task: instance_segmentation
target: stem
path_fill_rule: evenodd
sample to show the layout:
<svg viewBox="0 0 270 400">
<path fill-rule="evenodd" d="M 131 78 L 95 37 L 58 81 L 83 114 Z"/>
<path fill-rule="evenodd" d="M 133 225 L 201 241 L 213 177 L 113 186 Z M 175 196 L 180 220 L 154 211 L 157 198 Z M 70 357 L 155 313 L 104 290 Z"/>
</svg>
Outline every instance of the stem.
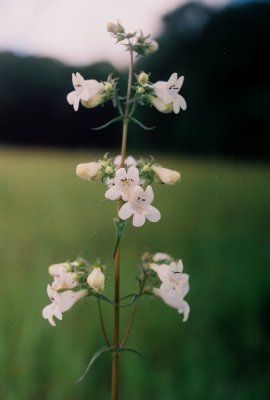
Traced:
<svg viewBox="0 0 270 400">
<path fill-rule="evenodd" d="M 120 301 L 120 242 L 119 244 L 114 257 L 114 304 L 115 302 L 114 311 L 114 322 L 113 343 L 115 350 L 113 353 L 112 362 L 112 375 L 111 398 L 113 400 L 118 400 L 118 382 L 119 360 L 119 333 L 120 311 L 119 305 Z M 124 162 L 126 157 L 127 135 L 128 131 L 129 115 L 129 103 L 131 95 L 131 90 L 133 70 L 133 51 L 131 48 L 130 53 L 130 57 L 128 77 L 127 94 L 126 99 L 122 134 L 121 157 L 121 162 L 119 168 L 124 167 Z M 121 205 L 121 200 L 119 200 L 117 206 L 117 219 L 118 217 L 118 212 Z"/>
<path fill-rule="evenodd" d="M 132 77 L 133 75 L 133 52 L 134 51 L 130 50 L 130 58 L 129 65 L 128 80 L 127 93 L 125 107 L 124 117 L 123 124 L 122 136 L 121 157 L 121 162 L 119 166 L 119 168 L 124 167 L 124 162 L 126 157 L 127 137 L 128 128 L 129 120 L 129 103 L 131 96 Z"/>
<path fill-rule="evenodd" d="M 137 300 L 133 306 L 133 307 L 129 320 L 127 327 L 122 340 L 120 347 L 123 348 L 125 347 L 127 341 L 133 325 L 136 313 L 138 301 L 143 292 L 144 287 L 147 276 L 144 274 L 143 278 L 140 282 Z"/>
<path fill-rule="evenodd" d="M 99 316 L 100 320 L 101 328 L 104 338 L 105 341 L 108 347 L 111 347 L 111 345 L 107 335 L 106 328 L 105 328 L 103 316 L 102 311 L 101 303 L 99 299 L 97 299 L 98 307 Z"/>
</svg>

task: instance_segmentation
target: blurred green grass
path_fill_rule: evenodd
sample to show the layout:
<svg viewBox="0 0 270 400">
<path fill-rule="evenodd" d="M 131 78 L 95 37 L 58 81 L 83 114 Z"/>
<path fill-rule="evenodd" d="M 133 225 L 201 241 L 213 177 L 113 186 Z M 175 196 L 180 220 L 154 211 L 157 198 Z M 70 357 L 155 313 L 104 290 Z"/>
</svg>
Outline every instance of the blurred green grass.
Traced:
<svg viewBox="0 0 270 400">
<path fill-rule="evenodd" d="M 157 299 L 145 298 L 140 301 L 136 322 L 128 344 L 138 348 L 145 354 L 144 360 L 128 353 L 121 355 L 121 399 L 192 400 L 256 400 L 270 399 L 269 377 L 270 373 L 270 291 L 270 226 L 270 165 L 234 163 L 217 160 L 192 160 L 162 155 L 156 159 L 163 165 L 181 171 L 183 181 L 177 186 L 155 186 L 155 205 L 161 210 L 162 218 L 158 224 L 147 223 L 143 228 L 137 229 L 128 224 L 122 244 L 122 294 L 135 289 L 137 268 L 141 253 L 146 249 L 168 252 L 183 259 L 185 271 L 190 274 L 191 290 L 187 297 L 191 307 L 190 319 L 184 324 L 178 314 Z M 79 254 L 93 261 L 99 256 L 107 266 L 108 277 L 111 282 L 113 277 L 111 256 L 114 242 L 114 228 L 112 222 L 116 204 L 104 201 L 104 188 L 101 184 L 85 182 L 77 178 L 74 171 L 77 163 L 99 158 L 101 153 L 66 152 L 2 149 L 0 153 L 1 161 L 1 250 L 0 254 L 1 268 L 1 325 L 0 329 L 1 387 L 0 397 L 6 400 L 40 400 L 106 399 L 110 399 L 110 357 L 105 355 L 97 361 L 94 368 L 80 385 L 74 384 L 97 348 L 103 346 L 103 339 L 100 333 L 95 301 L 76 304 L 53 329 L 41 316 L 41 310 L 47 304 L 46 285 L 50 281 L 47 268 L 50 264 L 76 258 Z M 110 305 L 103 304 L 108 327 L 111 332 L 112 310 Z M 122 311 L 122 327 L 128 318 L 128 309 Z M 108 294 L 112 293 L 112 285 L 108 282 Z"/>
</svg>

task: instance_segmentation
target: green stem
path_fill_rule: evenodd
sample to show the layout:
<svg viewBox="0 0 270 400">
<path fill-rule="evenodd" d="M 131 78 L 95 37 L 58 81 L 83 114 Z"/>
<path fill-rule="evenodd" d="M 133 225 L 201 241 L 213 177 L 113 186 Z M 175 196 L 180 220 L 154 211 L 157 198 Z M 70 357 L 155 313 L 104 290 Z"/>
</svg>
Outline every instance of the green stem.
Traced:
<svg viewBox="0 0 270 400">
<path fill-rule="evenodd" d="M 111 398 L 113 400 L 118 400 L 118 375 L 119 367 L 119 340 L 120 318 L 120 309 L 119 305 L 120 301 L 120 242 L 114 256 L 114 304 L 115 302 L 114 311 L 114 322 L 113 343 L 115 351 L 113 352 L 112 363 L 112 375 Z M 123 123 L 122 138 L 121 153 L 121 161 L 119 167 L 120 168 L 124 167 L 125 157 L 126 159 L 127 135 L 128 131 L 129 115 L 129 105 L 131 94 L 132 81 L 133 71 L 133 52 L 134 51 L 130 50 L 130 57 L 128 78 L 127 93 L 126 99 L 124 116 Z M 121 205 L 121 200 L 119 200 L 117 206 L 117 219 L 118 217 L 118 212 Z"/>
<path fill-rule="evenodd" d="M 122 348 L 124 348 L 126 344 L 133 325 L 137 309 L 138 301 L 138 300 L 135 303 L 134 303 L 132 311 L 130 315 L 129 321 L 125 332 L 120 346 Z M 137 300 L 141 296 L 143 292 L 147 276 L 146 277 L 145 273 L 141 281 L 140 282 L 139 289 L 137 297 Z"/>
<path fill-rule="evenodd" d="M 105 341 L 108 347 L 111 347 L 110 341 L 109 341 L 105 326 L 103 316 L 101 304 L 100 299 L 97 299 L 98 307 L 99 316 L 101 328 L 104 338 Z"/>
</svg>

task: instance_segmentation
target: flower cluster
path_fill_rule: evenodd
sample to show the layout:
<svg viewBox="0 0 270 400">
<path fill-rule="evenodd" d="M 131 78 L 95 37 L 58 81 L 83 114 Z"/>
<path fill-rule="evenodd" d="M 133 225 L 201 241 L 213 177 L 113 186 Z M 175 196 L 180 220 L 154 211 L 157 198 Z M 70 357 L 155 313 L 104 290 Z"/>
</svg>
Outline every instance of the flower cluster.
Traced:
<svg viewBox="0 0 270 400">
<path fill-rule="evenodd" d="M 149 80 L 149 75 L 142 71 L 137 77 L 137 84 L 135 87 L 136 93 L 133 100 L 141 105 L 149 104 L 154 106 L 159 111 L 163 113 L 169 113 L 173 112 L 177 115 L 181 110 L 186 110 L 187 107 L 185 99 L 179 93 L 184 81 L 184 76 L 178 77 L 177 73 L 173 73 L 170 77 L 168 81 L 158 81 L 152 84 Z M 113 99 L 114 103 L 118 103 L 115 99 L 117 95 L 117 79 L 113 79 L 110 75 L 106 82 L 99 82 L 93 79 L 85 80 L 78 71 L 76 74 L 72 73 L 72 80 L 75 91 L 70 92 L 67 96 L 67 100 L 70 105 L 73 105 L 75 111 L 78 111 L 80 101 L 85 108 L 93 108 L 109 100 Z"/>
<path fill-rule="evenodd" d="M 139 35 L 137 32 L 127 33 L 124 28 L 119 22 L 115 23 L 109 22 L 107 25 L 107 31 L 111 33 L 113 38 L 115 38 L 117 43 L 121 42 L 128 50 L 133 51 L 138 55 L 145 56 L 155 53 L 159 47 L 158 43 L 154 40 L 150 38 L 150 35 L 144 36 L 141 30 Z"/>
<path fill-rule="evenodd" d="M 142 258 L 142 270 L 144 275 L 147 276 L 147 282 L 150 286 L 145 289 L 146 292 L 150 292 L 163 300 L 165 304 L 177 309 L 178 313 L 183 314 L 183 322 L 188 319 L 190 308 L 188 304 L 184 299 L 189 291 L 189 275 L 184 273 L 183 272 L 183 265 L 182 260 L 174 260 L 168 253 L 157 253 L 151 256 L 149 253 L 145 253 Z M 159 283 L 161 287 L 154 287 Z"/>
<path fill-rule="evenodd" d="M 184 80 L 184 76 L 178 77 L 177 73 L 173 73 L 170 77 L 168 81 L 158 81 L 155 83 L 151 83 L 149 80 L 149 75 L 142 71 L 137 77 L 137 83 L 136 90 L 138 98 L 138 102 L 142 105 L 146 104 L 150 104 L 154 106 L 157 110 L 163 113 L 169 113 L 173 112 L 177 114 L 181 111 L 179 109 L 186 110 L 187 106 L 184 97 L 179 94 L 179 92 L 183 84 Z"/>
<path fill-rule="evenodd" d="M 77 165 L 76 173 L 81 179 L 92 180 L 100 180 L 108 185 L 108 187 L 105 193 L 105 198 L 109 200 L 121 200 L 124 202 L 118 212 L 120 219 L 125 220 L 133 216 L 133 226 L 140 227 L 145 223 L 146 219 L 152 222 L 156 222 L 160 220 L 161 216 L 159 210 L 152 205 L 154 198 L 154 193 L 151 184 L 153 181 L 171 185 L 180 180 L 180 173 L 176 171 L 164 168 L 156 163 L 153 159 L 149 160 L 145 160 L 141 159 L 137 161 L 131 156 L 127 157 L 125 161 L 125 167 L 119 168 L 121 157 L 117 156 L 114 160 L 108 159 L 106 155 L 101 161 L 85 163 Z"/>
<path fill-rule="evenodd" d="M 55 324 L 54 317 L 62 321 L 62 313 L 70 309 L 77 301 L 86 296 L 91 295 L 96 295 L 104 290 L 105 284 L 105 276 L 103 271 L 105 267 L 101 265 L 98 260 L 94 265 L 90 265 L 86 260 L 78 259 L 77 261 L 54 264 L 49 267 L 49 273 L 53 278 L 51 285 L 47 284 L 47 293 L 52 303 L 43 308 L 42 315 L 53 326 L 57 325 Z"/>
<path fill-rule="evenodd" d="M 92 79 L 86 81 L 78 71 L 76 74 L 72 73 L 72 80 L 73 86 L 75 90 L 71 92 L 67 95 L 67 100 L 70 105 L 73 105 L 75 111 L 77 111 L 79 107 L 80 101 L 84 107 L 89 108 L 93 108 L 103 103 L 108 100 L 113 99 L 114 94 L 116 85 L 116 79 L 112 79 L 110 75 L 107 80 L 108 81 L 102 82 Z"/>
</svg>

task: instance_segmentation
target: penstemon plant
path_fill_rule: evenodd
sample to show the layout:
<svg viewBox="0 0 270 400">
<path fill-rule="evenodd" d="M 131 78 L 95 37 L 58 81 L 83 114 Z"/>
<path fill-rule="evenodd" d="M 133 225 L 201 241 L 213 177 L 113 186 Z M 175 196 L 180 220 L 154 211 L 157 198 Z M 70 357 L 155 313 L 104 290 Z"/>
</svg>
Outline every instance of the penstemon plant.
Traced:
<svg viewBox="0 0 270 400">
<path fill-rule="evenodd" d="M 142 255 L 137 279 L 138 285 L 136 292 L 123 297 L 120 296 L 120 246 L 126 222 L 130 217 L 134 227 L 142 227 L 147 220 L 154 223 L 159 221 L 161 217 L 159 210 L 152 205 L 155 198 L 151 183 L 174 184 L 180 180 L 180 173 L 161 166 L 152 157 L 138 160 L 126 155 L 128 127 L 131 121 L 144 129 L 150 129 L 134 117 L 136 105 L 153 106 L 159 111 L 165 113 L 179 113 L 181 109 L 186 110 L 186 101 L 179 93 L 184 80 L 183 76 L 179 77 L 174 72 L 167 81 L 150 82 L 148 73 L 141 72 L 137 75 L 133 73 L 134 56 L 147 56 L 158 50 L 158 43 L 139 32 L 127 33 L 119 22 L 116 24 L 108 22 L 107 29 L 116 41 L 124 46 L 129 55 L 129 64 L 127 90 L 126 96 L 119 96 L 118 79 L 110 75 L 106 81 L 86 80 L 78 73 L 72 75 L 74 90 L 67 95 L 67 101 L 77 111 L 80 104 L 88 108 L 92 108 L 111 100 L 119 115 L 99 128 L 104 128 L 117 121 L 122 121 L 122 136 L 121 155 L 111 159 L 107 154 L 100 160 L 77 165 L 76 173 L 81 179 L 92 181 L 101 181 L 106 187 L 105 198 L 116 202 L 116 215 L 114 219 L 116 230 L 116 243 L 113 255 L 114 267 L 114 299 L 109 299 L 104 293 L 106 280 L 105 267 L 98 258 L 93 264 L 82 258 L 69 262 L 54 264 L 49 267 L 49 273 L 54 281 L 47 286 L 47 294 L 52 302 L 43 309 L 42 314 L 52 326 L 56 325 L 55 318 L 61 321 L 63 312 L 68 310 L 79 300 L 88 296 L 95 297 L 97 301 L 100 323 L 105 345 L 96 351 L 79 381 L 83 379 L 95 361 L 102 354 L 109 351 L 112 355 L 112 379 L 111 396 L 112 400 L 118 400 L 118 376 L 119 356 L 122 351 L 140 352 L 126 345 L 132 328 L 139 298 L 147 294 L 156 296 L 183 315 L 183 321 L 187 321 L 189 314 L 189 305 L 184 299 L 189 290 L 189 275 L 183 272 L 183 262 L 166 253 L 154 253 L 146 252 Z M 102 310 L 102 301 L 108 302 L 113 306 L 114 316 L 113 339 L 108 336 Z M 130 318 L 122 337 L 119 328 L 121 307 L 131 306 Z"/>
</svg>

